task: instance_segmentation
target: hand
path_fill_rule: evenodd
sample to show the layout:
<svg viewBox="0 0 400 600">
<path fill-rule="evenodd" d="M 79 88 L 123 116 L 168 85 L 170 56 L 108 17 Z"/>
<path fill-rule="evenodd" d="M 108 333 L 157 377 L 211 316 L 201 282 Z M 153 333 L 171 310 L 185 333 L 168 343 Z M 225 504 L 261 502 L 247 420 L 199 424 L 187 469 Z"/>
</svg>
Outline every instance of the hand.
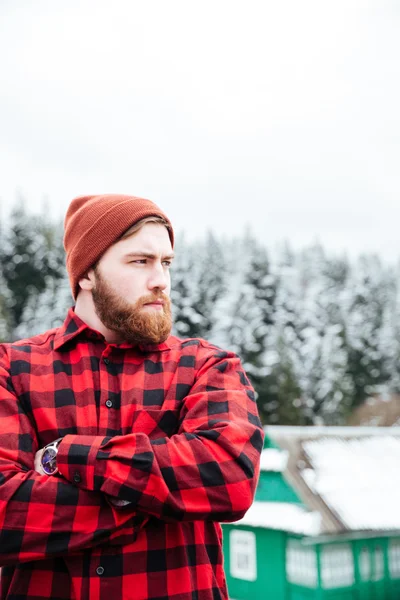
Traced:
<svg viewBox="0 0 400 600">
<path fill-rule="evenodd" d="M 116 508 L 122 508 L 130 504 L 131 504 L 131 502 L 126 500 L 120 499 L 116 497 L 110 496 L 107 497 L 107 498 L 110 504 Z"/>
<path fill-rule="evenodd" d="M 44 475 L 46 474 L 43 469 L 41 465 L 41 460 L 44 449 L 44 447 L 36 452 L 34 462 L 34 470 L 38 473 L 42 475 Z"/>
</svg>

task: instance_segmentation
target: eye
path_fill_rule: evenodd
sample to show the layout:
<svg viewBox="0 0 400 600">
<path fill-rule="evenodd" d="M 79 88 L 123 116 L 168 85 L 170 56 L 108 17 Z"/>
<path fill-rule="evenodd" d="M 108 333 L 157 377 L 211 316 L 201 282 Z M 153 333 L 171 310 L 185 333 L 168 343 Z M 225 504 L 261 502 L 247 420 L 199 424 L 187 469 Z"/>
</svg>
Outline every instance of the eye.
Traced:
<svg viewBox="0 0 400 600">
<path fill-rule="evenodd" d="M 163 265 L 168 267 L 169 269 L 172 265 L 172 261 L 166 260 L 164 262 L 163 260 Z"/>
</svg>

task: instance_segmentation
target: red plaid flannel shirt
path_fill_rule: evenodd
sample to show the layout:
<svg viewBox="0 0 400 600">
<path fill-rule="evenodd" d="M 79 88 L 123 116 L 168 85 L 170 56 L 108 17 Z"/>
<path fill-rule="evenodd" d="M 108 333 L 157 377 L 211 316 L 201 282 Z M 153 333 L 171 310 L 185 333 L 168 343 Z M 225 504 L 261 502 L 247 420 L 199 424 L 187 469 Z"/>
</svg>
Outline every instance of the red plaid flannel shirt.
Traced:
<svg viewBox="0 0 400 600">
<path fill-rule="evenodd" d="M 221 529 L 218 521 L 232 521 L 242 517 L 252 502 L 257 480 L 263 437 L 253 391 L 237 357 L 199 339 L 181 340 L 172 336 L 161 345 L 134 347 L 128 344 L 108 344 L 100 333 L 93 331 L 70 310 L 63 326 L 33 338 L 0 345 L 0 531 L 1 599 L 85 599 L 96 600 L 145 599 L 208 600 L 227 597 L 221 548 Z M 36 450 L 62 436 L 57 459 L 60 475 L 51 477 L 43 476 L 32 470 Z M 122 509 L 112 505 L 111 496 L 130 502 Z"/>
</svg>

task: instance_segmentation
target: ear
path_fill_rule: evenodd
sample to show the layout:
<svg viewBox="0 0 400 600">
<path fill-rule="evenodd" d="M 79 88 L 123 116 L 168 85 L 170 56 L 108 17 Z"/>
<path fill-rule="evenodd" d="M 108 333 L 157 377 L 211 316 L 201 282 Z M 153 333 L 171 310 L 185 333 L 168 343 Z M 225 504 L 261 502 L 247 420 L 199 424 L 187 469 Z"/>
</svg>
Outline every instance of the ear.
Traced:
<svg viewBox="0 0 400 600">
<path fill-rule="evenodd" d="M 81 289 L 91 291 L 93 288 L 95 284 L 95 277 L 94 270 L 90 269 L 78 282 Z"/>
</svg>

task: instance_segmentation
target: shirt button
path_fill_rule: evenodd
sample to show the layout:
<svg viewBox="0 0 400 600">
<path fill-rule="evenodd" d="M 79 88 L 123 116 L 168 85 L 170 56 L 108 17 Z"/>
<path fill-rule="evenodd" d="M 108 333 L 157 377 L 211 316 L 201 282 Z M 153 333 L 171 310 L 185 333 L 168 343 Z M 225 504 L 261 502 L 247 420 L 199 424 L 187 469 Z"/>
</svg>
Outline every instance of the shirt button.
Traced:
<svg viewBox="0 0 400 600">
<path fill-rule="evenodd" d="M 107 408 L 111 408 L 113 405 L 113 404 L 112 400 L 108 399 L 109 400 L 106 400 L 105 404 Z"/>
<path fill-rule="evenodd" d="M 100 576 L 104 574 L 104 568 L 102 566 L 98 566 L 100 567 L 97 567 L 96 572 Z"/>
<path fill-rule="evenodd" d="M 79 472 L 75 472 L 73 478 L 74 483 L 80 483 L 81 481 L 81 476 Z"/>
<path fill-rule="evenodd" d="M 110 362 L 111 361 L 107 358 L 104 358 L 104 362 L 107 366 Z"/>
</svg>

